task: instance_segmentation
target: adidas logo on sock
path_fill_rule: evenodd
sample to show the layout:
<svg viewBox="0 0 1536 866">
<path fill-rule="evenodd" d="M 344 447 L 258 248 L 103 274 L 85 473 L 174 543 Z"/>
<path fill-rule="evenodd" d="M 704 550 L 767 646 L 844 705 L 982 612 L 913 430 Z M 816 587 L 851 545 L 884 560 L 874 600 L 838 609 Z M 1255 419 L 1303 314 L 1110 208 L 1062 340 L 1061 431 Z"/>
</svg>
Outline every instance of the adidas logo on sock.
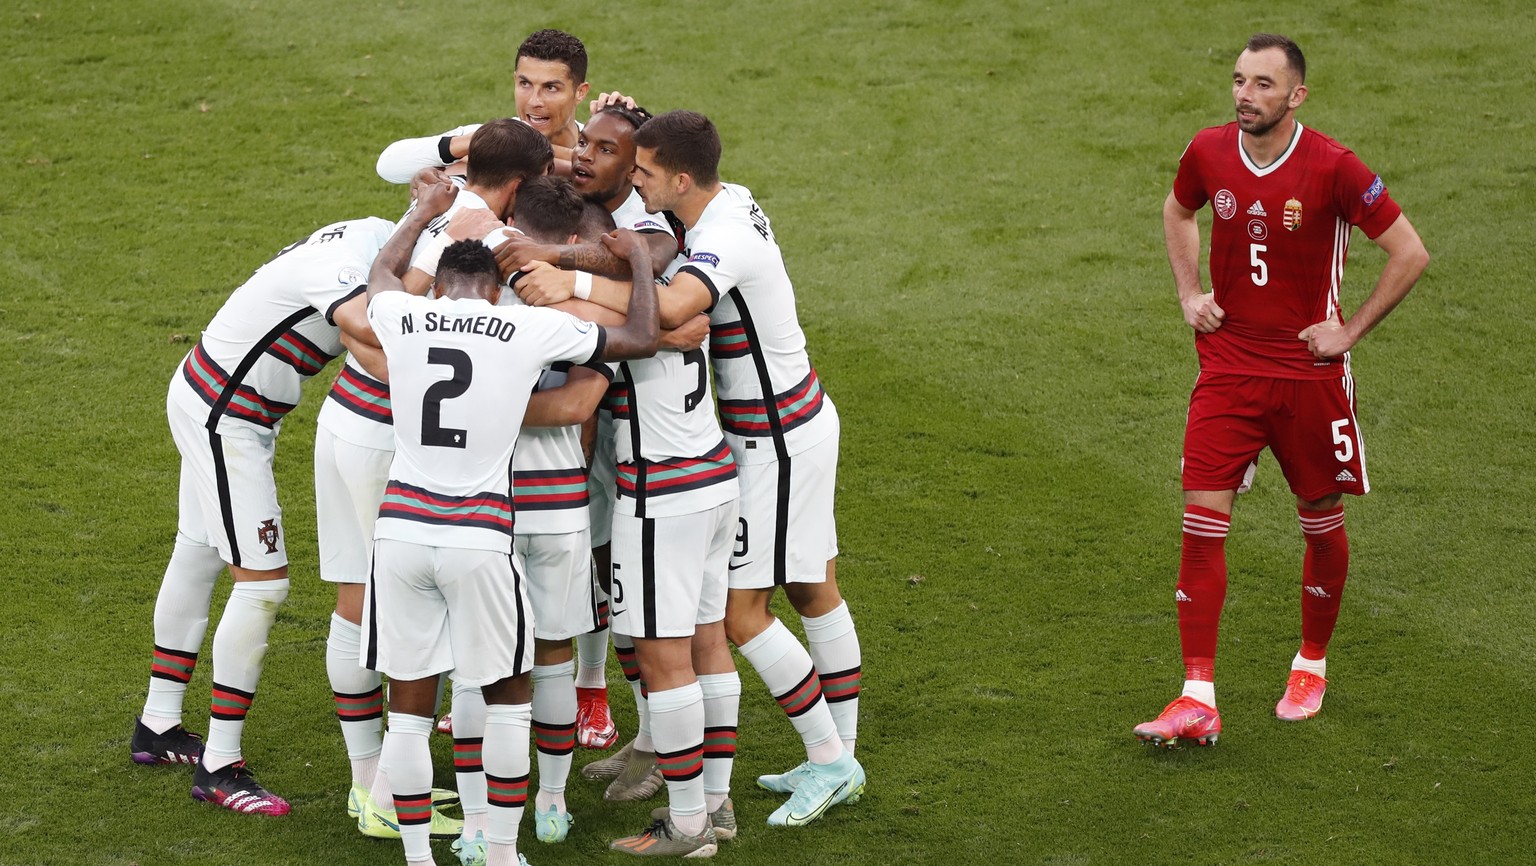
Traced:
<svg viewBox="0 0 1536 866">
<path fill-rule="evenodd" d="M 1347 469 L 1343 469 L 1335 478 L 1335 481 L 1353 483 L 1357 481 L 1356 477 Z"/>
<path fill-rule="evenodd" d="M 1247 210 L 1247 214 L 1259 217 L 1267 217 L 1267 213 L 1263 207 L 1261 201 L 1256 200 L 1252 206 Z"/>
<path fill-rule="evenodd" d="M 1330 598 L 1331 596 L 1320 586 L 1304 586 L 1304 589 L 1307 593 L 1319 598 Z"/>
<path fill-rule="evenodd" d="M 1190 602 L 1193 600 L 1182 590 L 1177 588 L 1175 598 L 1176 602 Z"/>
</svg>

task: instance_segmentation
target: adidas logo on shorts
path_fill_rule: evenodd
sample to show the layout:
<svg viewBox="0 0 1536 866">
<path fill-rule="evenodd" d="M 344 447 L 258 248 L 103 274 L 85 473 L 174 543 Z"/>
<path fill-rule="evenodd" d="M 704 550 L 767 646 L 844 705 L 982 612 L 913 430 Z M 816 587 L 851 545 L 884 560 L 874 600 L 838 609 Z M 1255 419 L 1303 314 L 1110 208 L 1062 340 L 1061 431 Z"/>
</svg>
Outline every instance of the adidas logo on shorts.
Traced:
<svg viewBox="0 0 1536 866">
<path fill-rule="evenodd" d="M 1348 469 L 1344 469 L 1335 477 L 1335 481 L 1353 483 L 1357 482 L 1357 478 Z"/>
<path fill-rule="evenodd" d="M 1193 600 L 1182 590 L 1177 589 L 1175 598 L 1176 602 L 1189 602 Z"/>
</svg>

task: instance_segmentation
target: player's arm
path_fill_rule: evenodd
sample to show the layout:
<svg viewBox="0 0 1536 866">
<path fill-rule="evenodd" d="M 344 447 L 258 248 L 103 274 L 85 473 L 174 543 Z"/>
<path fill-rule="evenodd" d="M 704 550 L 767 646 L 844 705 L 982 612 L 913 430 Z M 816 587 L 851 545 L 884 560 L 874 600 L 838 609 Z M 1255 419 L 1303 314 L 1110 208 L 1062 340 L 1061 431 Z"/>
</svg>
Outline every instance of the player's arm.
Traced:
<svg viewBox="0 0 1536 866">
<path fill-rule="evenodd" d="M 1187 324 L 1199 332 L 1210 333 L 1220 328 L 1225 312 L 1216 304 L 1213 294 L 1202 291 L 1199 276 L 1200 239 L 1196 211 L 1186 208 L 1171 191 L 1164 203 L 1163 218 L 1167 253 L 1173 274 L 1179 301 Z"/>
<path fill-rule="evenodd" d="M 383 382 L 388 382 L 387 367 L 383 350 L 367 319 L 367 296 L 360 293 L 337 307 L 331 317 L 341 330 L 341 342 L 348 352 L 369 375 Z"/>
<path fill-rule="evenodd" d="M 1400 214 L 1393 223 L 1373 240 L 1388 254 L 1388 260 L 1375 287 L 1348 321 L 1341 323 L 1336 319 L 1312 325 L 1298 334 L 1298 338 L 1305 340 L 1316 358 L 1325 359 L 1341 356 L 1356 344 L 1391 312 L 1407 295 L 1428 265 L 1429 255 L 1420 237 L 1405 215 Z"/>
<path fill-rule="evenodd" d="M 467 156 L 469 141 L 477 125 L 470 127 L 460 127 L 440 135 L 406 139 L 392 143 L 381 152 L 376 164 L 376 170 L 380 177 L 388 182 L 397 184 L 409 182 L 416 172 L 424 168 L 440 168 L 451 165 Z"/>
<path fill-rule="evenodd" d="M 608 377 L 586 366 L 573 366 L 567 372 L 566 382 L 558 387 L 534 392 L 530 397 L 523 421 L 523 427 L 564 427 L 582 423 L 592 416 L 608 387 Z"/>
<path fill-rule="evenodd" d="M 606 339 L 601 359 L 611 361 L 646 358 L 654 356 L 658 348 L 660 331 L 657 306 L 657 287 L 652 276 L 649 248 L 639 234 L 628 230 L 620 230 L 602 236 L 602 244 L 615 255 L 623 257 L 631 268 L 632 282 L 625 323 L 618 327 L 606 329 Z"/>
<path fill-rule="evenodd" d="M 437 183 L 423 189 L 412 209 L 380 251 L 371 266 L 367 296 L 371 299 L 384 291 L 406 291 L 401 278 L 409 264 L 412 252 L 419 237 L 430 221 L 448 210 L 457 195 L 457 187 L 450 183 Z"/>
</svg>

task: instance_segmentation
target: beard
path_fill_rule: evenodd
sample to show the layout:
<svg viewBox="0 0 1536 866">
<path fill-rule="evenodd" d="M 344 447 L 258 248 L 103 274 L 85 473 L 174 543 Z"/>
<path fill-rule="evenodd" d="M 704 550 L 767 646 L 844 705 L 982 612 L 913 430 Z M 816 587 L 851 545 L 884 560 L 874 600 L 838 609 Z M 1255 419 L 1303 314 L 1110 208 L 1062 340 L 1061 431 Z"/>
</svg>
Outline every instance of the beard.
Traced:
<svg viewBox="0 0 1536 866">
<path fill-rule="evenodd" d="M 1251 120 L 1246 120 L 1239 115 L 1237 119 L 1240 129 L 1249 136 L 1261 137 L 1274 129 L 1285 116 L 1286 111 L 1283 106 L 1272 114 L 1265 114 L 1260 111 L 1259 116 Z"/>
</svg>

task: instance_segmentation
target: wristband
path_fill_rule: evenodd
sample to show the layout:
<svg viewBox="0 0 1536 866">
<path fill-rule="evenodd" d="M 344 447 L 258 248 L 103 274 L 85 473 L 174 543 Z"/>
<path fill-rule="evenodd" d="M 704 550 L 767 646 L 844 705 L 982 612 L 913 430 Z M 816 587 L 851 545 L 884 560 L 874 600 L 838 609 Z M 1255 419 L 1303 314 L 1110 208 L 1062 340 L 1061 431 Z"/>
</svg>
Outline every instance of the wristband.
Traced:
<svg viewBox="0 0 1536 866">
<path fill-rule="evenodd" d="M 577 271 L 573 288 L 573 296 L 578 299 L 584 300 L 588 300 L 591 294 L 593 278 L 591 274 L 583 271 Z"/>
</svg>

